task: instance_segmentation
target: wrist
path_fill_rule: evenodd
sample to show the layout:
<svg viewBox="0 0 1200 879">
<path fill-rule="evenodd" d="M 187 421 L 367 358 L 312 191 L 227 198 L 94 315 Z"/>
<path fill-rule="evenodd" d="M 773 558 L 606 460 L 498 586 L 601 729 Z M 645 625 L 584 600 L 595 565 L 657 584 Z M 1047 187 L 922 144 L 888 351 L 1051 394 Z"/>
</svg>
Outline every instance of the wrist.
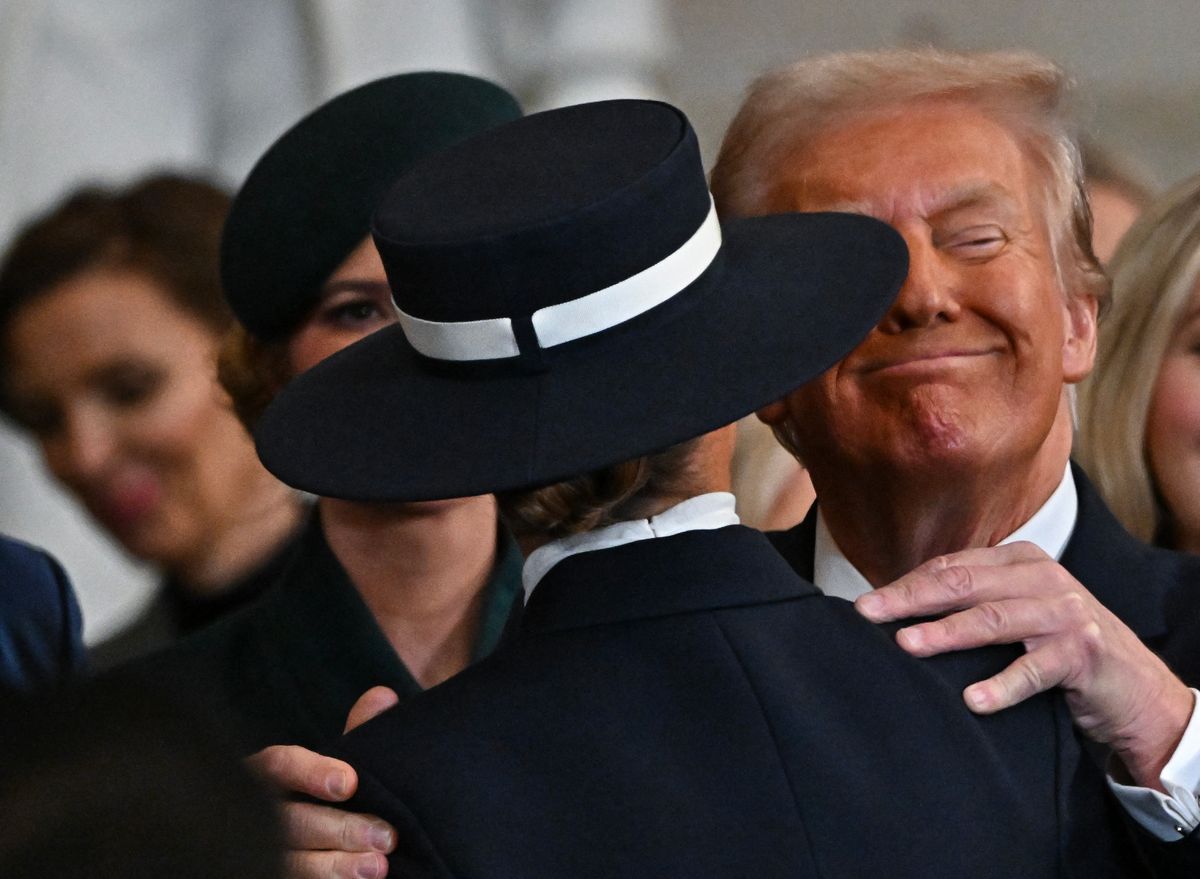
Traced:
<svg viewBox="0 0 1200 879">
<path fill-rule="evenodd" d="M 1165 793 L 1160 776 L 1176 750 L 1191 719 L 1196 700 L 1191 690 L 1174 678 L 1172 684 L 1140 713 L 1138 722 L 1124 735 L 1112 742 L 1113 755 L 1119 762 L 1132 784 Z"/>
</svg>

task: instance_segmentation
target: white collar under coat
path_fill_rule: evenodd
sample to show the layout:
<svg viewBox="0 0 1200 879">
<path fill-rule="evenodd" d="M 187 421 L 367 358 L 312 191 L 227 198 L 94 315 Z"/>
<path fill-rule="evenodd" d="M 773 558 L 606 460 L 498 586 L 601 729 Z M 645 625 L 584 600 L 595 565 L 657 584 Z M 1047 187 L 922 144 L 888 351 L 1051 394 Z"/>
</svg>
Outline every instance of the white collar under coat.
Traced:
<svg viewBox="0 0 1200 879">
<path fill-rule="evenodd" d="M 584 552 L 609 548 L 641 540 L 670 536 L 692 530 L 710 530 L 738 524 L 734 496 L 728 492 L 712 492 L 693 497 L 679 503 L 648 519 L 624 521 L 583 533 L 554 540 L 533 551 L 526 559 L 522 574 L 526 602 L 542 578 L 558 563 L 569 556 Z"/>
</svg>

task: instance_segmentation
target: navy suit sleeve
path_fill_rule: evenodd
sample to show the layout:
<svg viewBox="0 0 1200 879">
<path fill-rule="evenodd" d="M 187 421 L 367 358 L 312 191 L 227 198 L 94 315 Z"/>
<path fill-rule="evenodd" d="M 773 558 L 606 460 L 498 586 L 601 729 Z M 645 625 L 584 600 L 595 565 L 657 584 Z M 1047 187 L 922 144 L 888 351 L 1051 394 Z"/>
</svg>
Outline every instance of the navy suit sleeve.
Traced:
<svg viewBox="0 0 1200 879">
<path fill-rule="evenodd" d="M 402 801 L 387 789 L 371 774 L 356 766 L 359 782 L 355 797 L 344 807 L 352 811 L 369 813 L 383 818 L 396 829 L 397 841 L 395 848 L 388 858 L 389 870 L 388 875 L 417 879 L 454 879 L 454 875 L 442 859 L 417 819 Z"/>
<path fill-rule="evenodd" d="M 1187 837 L 1175 842 L 1163 842 L 1146 831 L 1131 819 L 1127 819 L 1137 847 L 1151 869 L 1152 875 L 1161 879 L 1194 879 L 1200 875 L 1200 828 L 1193 830 Z"/>
<path fill-rule="evenodd" d="M 0 538 L 0 689 L 27 692 L 81 673 L 86 669 L 86 655 L 81 636 L 82 624 L 80 610 L 68 578 L 59 564 L 44 552 L 6 538 Z"/>
</svg>

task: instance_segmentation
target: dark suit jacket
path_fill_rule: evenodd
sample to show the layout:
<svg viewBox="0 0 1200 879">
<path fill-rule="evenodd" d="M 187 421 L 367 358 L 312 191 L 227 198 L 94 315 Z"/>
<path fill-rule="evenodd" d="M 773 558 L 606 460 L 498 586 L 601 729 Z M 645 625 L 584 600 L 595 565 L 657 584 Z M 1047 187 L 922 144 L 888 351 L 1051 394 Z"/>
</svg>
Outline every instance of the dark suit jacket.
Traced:
<svg viewBox="0 0 1200 879">
<path fill-rule="evenodd" d="M 553 568 L 531 597 L 517 637 L 475 668 L 349 734 L 340 753 L 360 772 L 360 794 L 351 807 L 380 815 L 398 828 L 399 845 L 391 860 L 392 875 L 450 877 L 1012 877 L 1137 875 L 1114 857 L 1106 836 L 1091 839 L 1094 856 L 1068 866 L 1062 860 L 1071 843 L 1058 770 L 1076 744 L 1049 694 L 993 717 L 973 717 L 960 699 L 963 686 L 999 670 L 1018 655 L 1016 648 L 994 648 L 921 661 L 900 652 L 890 631 L 866 623 L 845 601 L 827 598 L 793 573 L 760 533 L 736 525 L 574 555 Z"/>
<path fill-rule="evenodd" d="M 368 689 L 381 684 L 392 688 L 404 699 L 421 692 L 325 540 L 318 516 L 314 514 L 280 582 L 257 604 L 232 615 L 162 651 L 110 672 L 108 677 L 135 682 L 158 693 L 170 695 L 177 704 L 196 713 L 221 718 L 246 754 L 276 744 L 297 744 L 316 750 L 328 749 L 341 735 L 350 707 Z M 484 599 L 475 656 L 482 656 L 495 646 L 520 584 L 521 557 L 507 532 L 498 536 L 498 559 Z"/>
<path fill-rule="evenodd" d="M 1077 523 L 1060 559 L 1062 565 L 1149 646 L 1162 655 L 1187 684 L 1200 687 L 1200 557 L 1149 546 L 1132 537 L 1112 515 L 1081 468 L 1072 464 L 1079 504 Z M 1162 875 L 1200 876 L 1200 828 L 1185 840 L 1165 846 L 1132 826 L 1129 831 L 1143 854 Z M 769 535 L 773 543 L 801 577 L 813 577 L 816 516 L 815 506 L 803 522 L 789 531 Z M 1124 819 L 1116 803 L 1109 801 L 1109 815 L 1083 808 L 1063 809 L 1075 826 L 1071 835 L 1079 847 L 1086 849 L 1093 833 L 1102 833 L 1099 822 Z M 1076 803 L 1109 799 L 1107 788 L 1089 767 L 1075 766 L 1071 783 Z M 1081 751 L 1092 753 L 1093 763 L 1102 762 L 1104 755 L 1088 743 L 1080 743 Z M 1069 723 L 1069 713 L 1060 701 L 1059 709 Z M 1068 765 L 1061 770 L 1066 778 Z"/>
<path fill-rule="evenodd" d="M 59 564 L 46 553 L 11 539 L 0 537 L 0 691 L 28 692 L 45 685 L 57 682 L 81 672 L 85 665 L 85 653 L 81 639 L 81 616 L 71 585 Z"/>
</svg>

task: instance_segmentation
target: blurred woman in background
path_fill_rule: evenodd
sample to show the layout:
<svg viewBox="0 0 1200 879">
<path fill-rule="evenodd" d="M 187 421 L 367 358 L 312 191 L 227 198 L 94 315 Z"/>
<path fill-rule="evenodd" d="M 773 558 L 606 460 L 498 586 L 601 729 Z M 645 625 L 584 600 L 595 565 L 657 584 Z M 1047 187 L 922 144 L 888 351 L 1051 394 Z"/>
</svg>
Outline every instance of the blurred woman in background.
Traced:
<svg viewBox="0 0 1200 879">
<path fill-rule="evenodd" d="M 131 555 L 157 564 L 164 573 L 163 588 L 141 618 L 93 651 L 93 662 L 99 669 L 162 646 L 257 598 L 281 570 L 302 520 L 303 501 L 264 470 L 216 378 L 216 356 L 221 337 L 233 321 L 221 293 L 217 267 L 219 234 L 230 200 L 220 190 L 197 180 L 165 175 L 151 178 L 122 191 L 89 189 L 78 192 L 26 228 L 15 240 L 0 270 L 0 355 L 4 411 L 36 438 L 48 468 Z"/>
<path fill-rule="evenodd" d="M 1123 238 L 1109 266 L 1113 284 L 1112 311 L 1101 324 L 1096 367 L 1080 391 L 1080 422 L 1077 456 L 1097 484 L 1110 507 L 1128 530 L 1143 540 L 1180 550 L 1200 553 L 1200 267 L 1200 178 L 1199 174 L 1180 183 L 1148 207 Z"/>
</svg>

